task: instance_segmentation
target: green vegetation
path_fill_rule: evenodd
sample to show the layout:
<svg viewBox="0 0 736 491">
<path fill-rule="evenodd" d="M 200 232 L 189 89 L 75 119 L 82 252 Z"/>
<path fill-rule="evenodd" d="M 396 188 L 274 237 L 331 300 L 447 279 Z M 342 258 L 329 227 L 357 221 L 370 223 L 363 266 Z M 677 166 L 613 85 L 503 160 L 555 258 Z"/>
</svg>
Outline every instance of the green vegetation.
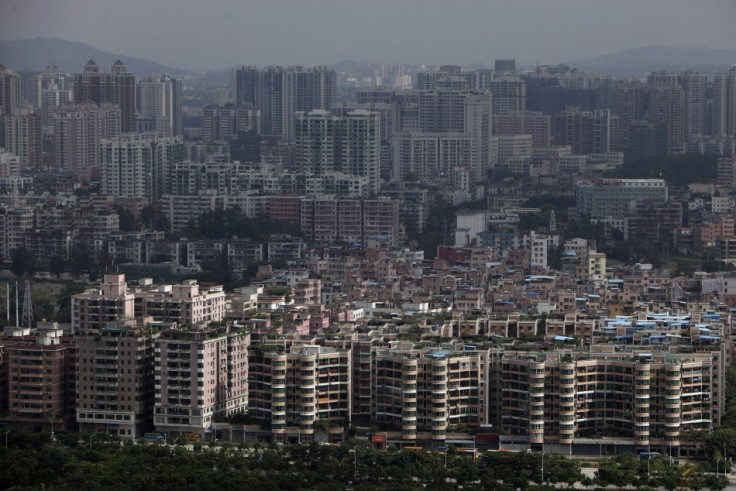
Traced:
<svg viewBox="0 0 736 491">
<path fill-rule="evenodd" d="M 437 250 L 437 246 L 455 242 L 453 241 L 448 241 L 448 235 L 456 226 L 455 208 L 437 193 L 434 201 L 431 203 L 427 222 L 423 230 L 415 236 L 410 236 L 409 239 L 418 242 L 418 249 L 424 250 L 425 258 L 432 259 L 436 257 Z"/>
<path fill-rule="evenodd" d="M 354 489 L 363 490 L 386 489 L 494 489 L 507 490 L 545 489 L 579 483 L 591 486 L 634 486 L 639 489 L 661 487 L 669 490 L 680 487 L 723 489 L 727 482 L 723 477 L 712 474 L 707 464 L 693 468 L 671 464 L 667 458 L 658 457 L 647 460 L 628 454 L 600 461 L 595 481 L 583 477 L 578 462 L 560 455 L 532 453 L 489 452 L 476 459 L 453 448 L 444 453 L 435 451 L 390 449 L 385 451 L 371 449 L 366 441 L 352 439 L 339 446 L 312 444 L 278 446 L 227 442 L 217 445 L 196 443 L 190 449 L 184 445 L 123 441 L 104 435 L 57 435 L 56 441 L 50 442 L 48 433 L 30 434 L 13 429 L 8 435 L 8 447 L 0 446 L 0 489 L 16 486 L 20 488 L 143 489 L 317 489 Z M 250 422 L 244 414 L 239 421 Z"/>
<path fill-rule="evenodd" d="M 346 489 L 454 489 L 462 485 L 465 489 L 528 489 L 531 481 L 541 482 L 541 455 L 524 453 L 490 454 L 475 460 L 450 448 L 446 455 L 432 451 L 380 451 L 370 449 L 365 441 L 351 440 L 338 447 L 315 444 L 274 446 L 225 443 L 218 447 L 195 444 L 192 451 L 183 446 L 146 443 L 121 442 L 103 435 L 59 435 L 56 442 L 50 442 L 47 434 L 26 434 L 12 430 L 8 436 L 9 447 L 0 447 L 0 488 L 12 487 L 104 489 Z M 560 456 L 544 455 L 544 482 L 549 483 L 571 483 L 582 479 L 577 463 Z"/>
<path fill-rule="evenodd" d="M 209 239 L 214 240 L 237 237 L 243 239 L 249 239 L 257 241 L 266 241 L 271 234 L 284 233 L 294 235 L 300 235 L 295 227 L 287 223 L 271 221 L 266 219 L 258 219 L 250 218 L 242 212 L 238 206 L 224 210 L 220 208 L 202 213 L 196 221 L 192 221 L 182 234 L 190 239 Z"/>
</svg>

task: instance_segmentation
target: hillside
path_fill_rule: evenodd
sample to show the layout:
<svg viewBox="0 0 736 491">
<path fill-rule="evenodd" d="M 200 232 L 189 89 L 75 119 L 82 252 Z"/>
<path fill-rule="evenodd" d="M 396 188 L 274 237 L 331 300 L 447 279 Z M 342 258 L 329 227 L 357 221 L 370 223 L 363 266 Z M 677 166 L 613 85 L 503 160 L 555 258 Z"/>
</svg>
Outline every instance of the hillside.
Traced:
<svg viewBox="0 0 736 491">
<path fill-rule="evenodd" d="M 100 50 L 83 43 L 66 41 L 56 38 L 47 38 L 37 37 L 29 40 L 0 41 L 0 64 L 19 72 L 31 72 L 42 71 L 48 63 L 53 62 L 62 70 L 73 73 L 82 71 L 84 64 L 90 59 L 94 59 L 100 66 L 103 71 L 107 71 L 112 63 L 119 59 L 126 64 L 129 72 L 141 75 L 156 73 L 167 73 L 180 76 L 196 74 L 190 71 L 169 67 L 147 59 L 132 57 Z"/>
<path fill-rule="evenodd" d="M 691 48 L 656 46 L 647 46 L 624 50 L 617 53 L 604 55 L 591 59 L 565 63 L 570 66 L 590 73 L 601 72 L 606 72 L 618 75 L 642 75 L 655 70 L 666 70 L 675 71 L 691 69 L 703 72 L 715 72 L 728 70 L 732 65 L 736 64 L 736 50 L 718 49 L 703 47 Z"/>
</svg>

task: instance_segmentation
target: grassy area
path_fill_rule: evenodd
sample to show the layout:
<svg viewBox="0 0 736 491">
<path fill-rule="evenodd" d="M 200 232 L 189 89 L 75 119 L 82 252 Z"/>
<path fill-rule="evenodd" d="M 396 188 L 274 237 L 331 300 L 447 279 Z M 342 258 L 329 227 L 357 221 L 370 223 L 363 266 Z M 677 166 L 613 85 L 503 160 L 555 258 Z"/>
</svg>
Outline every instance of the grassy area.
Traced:
<svg viewBox="0 0 736 491">
<path fill-rule="evenodd" d="M 35 322 L 45 320 L 50 321 L 69 322 L 70 301 L 71 295 L 82 291 L 89 286 L 87 283 L 68 280 L 44 280 L 30 279 L 31 295 Z M 16 307 L 15 309 L 16 287 L 17 280 L 18 314 L 19 318 L 22 318 L 25 289 L 25 280 L 16 278 L 10 271 L 0 271 L 0 326 L 15 325 Z M 10 285 L 10 322 L 8 322 L 7 307 L 8 303 L 6 302 L 8 287 Z"/>
</svg>

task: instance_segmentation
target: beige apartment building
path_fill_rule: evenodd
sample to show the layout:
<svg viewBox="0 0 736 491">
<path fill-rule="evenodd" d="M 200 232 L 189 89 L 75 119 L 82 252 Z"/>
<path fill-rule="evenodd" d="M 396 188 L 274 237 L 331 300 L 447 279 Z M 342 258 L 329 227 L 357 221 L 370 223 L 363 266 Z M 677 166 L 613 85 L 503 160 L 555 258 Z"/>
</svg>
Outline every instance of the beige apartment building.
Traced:
<svg viewBox="0 0 736 491">
<path fill-rule="evenodd" d="M 287 353 L 282 345 L 252 345 L 249 354 L 249 378 L 248 411 L 250 416 L 270 422 L 272 435 L 276 441 L 313 442 L 317 422 L 337 423 L 343 426 L 350 422 L 351 416 L 352 385 L 351 380 L 352 360 L 350 351 L 318 346 L 293 346 Z"/>
<path fill-rule="evenodd" d="M 372 419 L 374 423 L 390 425 L 401 430 L 402 439 L 406 441 L 419 440 L 444 441 L 448 432 L 454 426 L 462 424 L 479 425 L 487 422 L 485 385 L 487 380 L 487 351 L 469 351 L 465 352 L 383 348 L 375 353 L 373 363 L 374 378 Z"/>
<path fill-rule="evenodd" d="M 154 423 L 157 430 L 171 435 L 196 434 L 204 439 L 207 431 L 213 428 L 215 424 L 235 414 L 247 412 L 248 392 L 248 347 L 251 335 L 244 329 L 238 329 L 227 326 L 201 329 L 179 328 L 173 326 L 162 331 L 155 350 L 155 410 Z"/>
<path fill-rule="evenodd" d="M 500 401 L 497 420 L 506 433 L 527 436 L 533 449 L 547 443 L 572 445 L 576 439 L 605 435 L 613 437 L 633 438 L 636 448 L 678 448 L 682 434 L 691 431 L 710 431 L 719 426 L 723 412 L 724 368 L 721 352 L 674 353 L 638 351 L 615 352 L 612 348 L 609 352 L 586 352 L 562 351 L 546 353 L 508 354 L 499 359 L 494 371 Z"/>
</svg>

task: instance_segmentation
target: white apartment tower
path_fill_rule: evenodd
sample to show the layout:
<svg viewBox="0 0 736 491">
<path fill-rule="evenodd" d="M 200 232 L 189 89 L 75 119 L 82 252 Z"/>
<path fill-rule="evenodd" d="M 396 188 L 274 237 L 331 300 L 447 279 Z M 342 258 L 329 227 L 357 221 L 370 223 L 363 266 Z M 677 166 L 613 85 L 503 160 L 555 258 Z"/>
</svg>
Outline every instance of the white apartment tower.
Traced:
<svg viewBox="0 0 736 491">
<path fill-rule="evenodd" d="M 136 134 L 128 133 L 112 139 L 103 139 L 101 143 L 102 150 L 101 161 L 102 189 L 104 194 L 121 197 L 144 198 L 151 200 L 159 200 L 165 194 L 169 194 L 171 189 L 170 176 L 173 165 L 182 161 L 184 149 L 182 137 L 165 137 L 159 134 L 151 133 Z"/>
<path fill-rule="evenodd" d="M 379 114 L 365 110 L 356 110 L 348 113 L 343 119 L 341 126 L 341 165 L 343 172 L 351 175 L 367 177 L 373 194 L 377 195 L 380 191 L 380 133 Z"/>
<path fill-rule="evenodd" d="M 138 109 L 140 116 L 152 121 L 154 130 L 167 136 L 182 136 L 182 83 L 179 79 L 166 75 L 151 75 L 142 79 L 139 83 Z"/>
</svg>

